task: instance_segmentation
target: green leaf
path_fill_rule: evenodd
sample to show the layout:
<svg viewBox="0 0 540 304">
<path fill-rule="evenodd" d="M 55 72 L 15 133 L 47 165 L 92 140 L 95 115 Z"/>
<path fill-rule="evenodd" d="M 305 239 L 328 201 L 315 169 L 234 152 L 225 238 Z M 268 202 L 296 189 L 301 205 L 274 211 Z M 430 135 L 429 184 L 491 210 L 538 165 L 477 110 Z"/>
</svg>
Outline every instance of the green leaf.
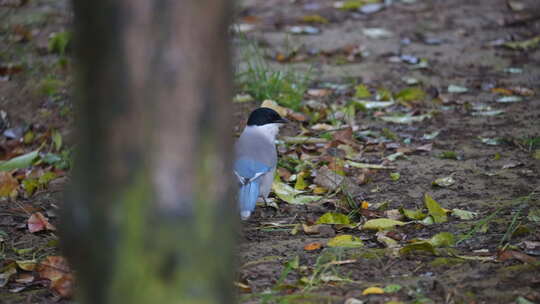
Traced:
<svg viewBox="0 0 540 304">
<path fill-rule="evenodd" d="M 304 204 L 309 203 L 320 200 L 322 197 L 320 196 L 298 195 L 305 192 L 303 191 L 297 190 L 290 186 L 284 183 L 278 179 L 273 181 L 273 185 L 272 185 L 274 193 L 282 200 L 290 204 Z"/>
<path fill-rule="evenodd" d="M 435 186 L 444 187 L 448 187 L 454 184 L 455 183 L 455 179 L 451 176 L 449 176 L 445 177 L 439 178 L 432 182 L 432 185 Z"/>
<path fill-rule="evenodd" d="M 511 42 L 507 42 L 503 44 L 503 46 L 514 50 L 526 50 L 530 49 L 535 48 L 540 44 L 540 36 L 537 36 L 530 39 L 522 41 Z"/>
<path fill-rule="evenodd" d="M 400 173 L 396 172 L 392 172 L 391 174 L 390 172 L 390 178 L 394 181 L 398 181 L 400 178 Z"/>
<path fill-rule="evenodd" d="M 361 99 L 363 98 L 367 98 L 371 97 L 371 93 L 370 93 L 368 88 L 363 84 L 362 84 L 355 86 L 355 92 L 354 97 L 357 98 Z"/>
<path fill-rule="evenodd" d="M 328 247 L 337 247 L 354 248 L 363 247 L 364 245 L 361 239 L 357 237 L 350 235 L 339 235 L 329 240 L 327 244 Z"/>
<path fill-rule="evenodd" d="M 377 90 L 377 100 L 382 101 L 392 101 L 393 99 L 392 93 L 390 90 L 383 88 L 381 88 Z"/>
<path fill-rule="evenodd" d="M 387 230 L 392 229 L 396 226 L 401 226 L 407 224 L 401 221 L 384 218 L 380 218 L 378 219 L 372 219 L 367 221 L 362 227 L 362 229 L 371 230 Z"/>
<path fill-rule="evenodd" d="M 31 196 L 39 186 L 38 180 L 33 178 L 28 178 L 22 181 L 22 186 L 25 191 L 27 195 L 27 196 Z"/>
<path fill-rule="evenodd" d="M 54 146 L 54 149 L 59 152 L 62 146 L 62 137 L 61 133 L 55 130 L 55 131 L 52 132 L 52 138 Z"/>
<path fill-rule="evenodd" d="M 458 158 L 458 154 L 454 151 L 444 151 L 439 154 L 439 158 L 444 159 L 452 159 L 457 160 Z"/>
<path fill-rule="evenodd" d="M 427 215 L 422 212 L 422 211 L 418 209 L 414 210 L 402 208 L 399 209 L 399 210 L 401 214 L 402 214 L 406 217 L 413 220 L 423 220 Z"/>
<path fill-rule="evenodd" d="M 308 183 L 305 181 L 305 177 L 309 176 L 310 175 L 309 172 L 305 171 L 303 171 L 299 173 L 298 172 L 295 184 L 294 189 L 299 190 L 303 190 L 308 187 Z"/>
<path fill-rule="evenodd" d="M 36 150 L 20 156 L 18 156 L 7 161 L 4 161 L 0 162 L 0 171 L 9 171 L 17 169 L 23 169 L 28 167 L 31 166 L 34 160 L 38 155 L 38 150 Z"/>
<path fill-rule="evenodd" d="M 397 284 L 390 284 L 384 287 L 384 289 L 385 293 L 392 293 L 397 292 L 402 289 L 402 286 Z"/>
<path fill-rule="evenodd" d="M 462 220 L 470 220 L 475 218 L 478 214 L 477 212 L 473 212 L 460 209 L 452 209 L 452 213 L 451 214 L 456 217 L 457 217 Z"/>
<path fill-rule="evenodd" d="M 35 136 L 34 132 L 30 130 L 26 132 L 23 138 L 23 142 L 26 144 L 30 144 L 34 141 L 35 137 Z"/>
<path fill-rule="evenodd" d="M 455 240 L 454 235 L 448 232 L 441 232 L 432 237 L 428 242 L 435 247 L 449 247 L 454 245 L 455 244 Z"/>
<path fill-rule="evenodd" d="M 405 255 L 416 252 L 426 252 L 430 253 L 434 255 L 436 254 L 435 250 L 432 244 L 426 241 L 419 241 L 405 246 L 399 250 L 400 255 Z"/>
<path fill-rule="evenodd" d="M 428 209 L 428 214 L 432 216 L 435 223 L 443 223 L 447 221 L 447 216 L 445 211 L 430 195 L 426 193 L 424 197 L 424 200 L 425 204 Z"/>
<path fill-rule="evenodd" d="M 350 220 L 348 216 L 340 213 L 335 213 L 330 212 L 323 214 L 316 222 L 316 224 L 338 224 L 349 225 L 351 224 Z"/>
<path fill-rule="evenodd" d="M 58 154 L 50 153 L 46 153 L 42 158 L 43 161 L 48 164 L 53 165 L 61 161 L 63 159 Z"/>
<path fill-rule="evenodd" d="M 426 97 L 426 92 L 420 88 L 418 87 L 410 87 L 412 88 L 407 88 L 402 90 L 396 94 L 395 98 L 399 101 L 411 102 L 416 101 L 421 101 L 425 99 Z"/>
<path fill-rule="evenodd" d="M 50 171 L 45 173 L 41 176 L 40 176 L 38 181 L 39 185 L 46 185 L 52 180 L 56 178 L 57 176 L 54 172 L 50 172 Z"/>
</svg>

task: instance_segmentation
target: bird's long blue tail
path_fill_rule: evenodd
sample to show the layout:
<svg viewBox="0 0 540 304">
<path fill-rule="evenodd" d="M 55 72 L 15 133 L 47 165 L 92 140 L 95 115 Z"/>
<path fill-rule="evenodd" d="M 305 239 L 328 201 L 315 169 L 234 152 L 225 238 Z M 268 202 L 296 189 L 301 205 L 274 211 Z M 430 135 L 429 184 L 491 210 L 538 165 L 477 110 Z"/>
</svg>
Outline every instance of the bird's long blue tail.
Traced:
<svg viewBox="0 0 540 304">
<path fill-rule="evenodd" d="M 255 209 L 257 199 L 259 195 L 259 187 L 260 181 L 258 179 L 241 186 L 239 190 L 239 204 L 241 213 L 241 217 L 244 219 L 248 218 Z"/>
</svg>

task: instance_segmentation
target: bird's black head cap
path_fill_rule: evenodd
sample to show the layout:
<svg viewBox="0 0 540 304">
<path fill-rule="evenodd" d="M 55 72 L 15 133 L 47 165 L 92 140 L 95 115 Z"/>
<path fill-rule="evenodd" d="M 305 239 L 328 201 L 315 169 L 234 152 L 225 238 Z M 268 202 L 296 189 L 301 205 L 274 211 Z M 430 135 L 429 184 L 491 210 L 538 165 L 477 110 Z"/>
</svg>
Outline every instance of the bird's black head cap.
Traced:
<svg viewBox="0 0 540 304">
<path fill-rule="evenodd" d="M 287 123 L 287 120 L 283 119 L 277 112 L 270 108 L 261 107 L 253 111 L 250 115 L 247 124 L 249 126 L 260 126 L 273 123 Z"/>
</svg>

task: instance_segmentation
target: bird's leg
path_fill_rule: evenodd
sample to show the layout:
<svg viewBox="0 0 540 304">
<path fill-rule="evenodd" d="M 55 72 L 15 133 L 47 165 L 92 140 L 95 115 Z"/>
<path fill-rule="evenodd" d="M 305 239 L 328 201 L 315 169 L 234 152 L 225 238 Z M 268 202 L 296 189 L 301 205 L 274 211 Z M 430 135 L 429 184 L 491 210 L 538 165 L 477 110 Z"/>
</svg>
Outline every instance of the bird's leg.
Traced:
<svg viewBox="0 0 540 304">
<path fill-rule="evenodd" d="M 262 198 L 264 203 L 265 208 L 266 207 L 269 207 L 268 203 L 266 199 L 267 198 L 263 196 Z"/>
</svg>

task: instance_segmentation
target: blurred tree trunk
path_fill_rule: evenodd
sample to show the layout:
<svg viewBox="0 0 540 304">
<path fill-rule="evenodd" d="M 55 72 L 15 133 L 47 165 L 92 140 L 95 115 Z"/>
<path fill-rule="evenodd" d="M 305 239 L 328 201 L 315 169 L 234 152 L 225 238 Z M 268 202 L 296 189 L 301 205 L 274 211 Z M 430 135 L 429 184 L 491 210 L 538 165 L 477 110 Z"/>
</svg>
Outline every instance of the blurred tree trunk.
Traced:
<svg viewBox="0 0 540 304">
<path fill-rule="evenodd" d="M 232 139 L 229 104 L 231 83 L 228 32 L 231 4 L 226 0 L 104 0 L 100 1 L 74 1 L 75 19 L 75 55 L 77 67 L 78 147 L 73 184 L 67 194 L 62 216 L 62 248 L 76 272 L 79 302 L 86 303 L 226 303 L 232 300 L 232 266 L 236 211 L 230 184 L 230 164 Z"/>
</svg>

